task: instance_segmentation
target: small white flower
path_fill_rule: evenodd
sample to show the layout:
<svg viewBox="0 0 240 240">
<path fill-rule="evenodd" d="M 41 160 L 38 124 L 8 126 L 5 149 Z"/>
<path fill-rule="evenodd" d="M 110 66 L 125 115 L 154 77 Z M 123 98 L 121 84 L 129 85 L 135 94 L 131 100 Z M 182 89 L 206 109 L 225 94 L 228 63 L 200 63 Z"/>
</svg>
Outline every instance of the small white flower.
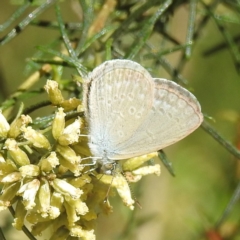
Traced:
<svg viewBox="0 0 240 240">
<path fill-rule="evenodd" d="M 22 195 L 23 199 L 23 204 L 24 204 L 26 209 L 29 210 L 34 209 L 32 208 L 36 205 L 35 200 L 36 195 L 40 186 L 40 181 L 36 179 L 35 179 L 30 182 L 27 183 L 22 186 L 21 187 L 18 192 L 19 195 Z"/>
<path fill-rule="evenodd" d="M 131 192 L 128 182 L 127 182 L 125 177 L 122 174 L 118 173 L 113 176 L 107 175 L 102 175 L 100 174 L 97 176 L 101 182 L 108 184 L 109 184 L 114 187 L 115 187 L 119 195 L 122 199 L 124 204 L 130 208 L 132 210 L 134 209 L 134 205 L 135 201 L 132 199 Z"/>
<path fill-rule="evenodd" d="M 73 122 L 73 123 L 69 125 L 63 130 L 63 134 L 60 136 L 58 140 L 61 145 L 66 145 L 64 146 L 71 144 L 78 142 L 78 141 L 80 134 L 80 128 L 82 124 L 82 120 L 79 118 Z"/>
<path fill-rule="evenodd" d="M 143 176 L 151 174 L 157 174 L 155 175 L 160 176 L 161 171 L 160 170 L 160 165 L 158 164 L 156 164 L 152 166 L 145 166 L 134 170 L 131 172 L 135 175 L 139 175 Z"/>
<path fill-rule="evenodd" d="M 70 235 L 74 237 L 78 237 L 84 240 L 95 240 L 96 238 L 95 233 L 94 235 L 94 230 L 85 230 L 81 228 L 83 227 L 78 226 L 74 226 L 69 229 L 70 231 Z"/>
</svg>

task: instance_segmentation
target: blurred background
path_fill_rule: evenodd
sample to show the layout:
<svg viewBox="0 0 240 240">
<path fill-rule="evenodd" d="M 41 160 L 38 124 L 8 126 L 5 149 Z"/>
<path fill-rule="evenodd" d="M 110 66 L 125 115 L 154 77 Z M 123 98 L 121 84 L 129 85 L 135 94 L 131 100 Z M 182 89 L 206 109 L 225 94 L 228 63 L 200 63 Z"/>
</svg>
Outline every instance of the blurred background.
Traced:
<svg viewBox="0 0 240 240">
<path fill-rule="evenodd" d="M 239 1 L 196 1 L 151 1 L 138 16 L 134 15 L 147 1 L 116 1 L 112 0 L 80 1 L 60 1 L 61 13 L 65 23 L 80 23 L 79 27 L 68 31 L 69 37 L 73 42 L 83 37 L 87 39 L 104 29 L 106 33 L 96 39 L 79 56 L 80 62 L 90 70 L 107 59 L 107 44 L 111 44 L 111 58 L 130 58 L 146 67 L 154 77 L 161 77 L 174 80 L 188 89 L 196 96 L 200 103 L 207 122 L 227 141 L 234 147 L 240 147 L 240 123 L 239 119 L 240 103 L 240 5 Z M 100 215 L 97 223 L 96 234 L 98 239 L 141 240 L 145 239 L 158 240 L 205 240 L 240 239 L 240 212 L 239 193 L 236 193 L 240 177 L 239 152 L 235 151 L 235 156 L 230 152 L 206 131 L 200 127 L 197 131 L 178 143 L 163 150 L 174 167 L 175 177 L 172 176 L 160 160 L 154 160 L 161 164 L 161 176 L 147 176 L 131 187 L 142 207 L 133 211 L 124 206 L 119 196 L 111 197 L 110 201 L 113 206 L 113 213 L 108 216 Z M 36 1 L 32 3 L 2 0 L 0 6 L 0 82 L 1 101 L 3 101 L 19 87 L 41 64 L 27 61 L 32 58 L 44 58 L 45 54 L 35 48 L 40 45 L 62 52 L 59 27 L 42 26 L 38 21 L 43 20 L 49 23 L 57 22 L 54 4 L 47 6 L 39 16 L 33 17 L 31 22 L 15 36 L 11 37 L 15 28 L 46 1 Z M 29 239 L 22 233 L 17 231 L 11 226 L 12 218 L 8 212 L 1 212 L 0 225 L 7 239 Z M 25 4 L 28 4 L 25 11 L 5 28 L 1 27 L 17 11 Z M 76 69 L 66 68 L 61 78 L 71 79 L 73 74 L 77 74 Z M 81 24 L 88 14 L 89 25 L 86 37 Z M 37 89 L 45 84 L 47 78 L 42 78 L 30 89 Z M 82 10 L 84 4 L 90 4 L 92 10 L 87 13 Z M 44 96 L 35 96 L 33 101 L 38 103 Z M 228 205 L 230 209 L 226 216 L 222 215 Z M 98 25 L 93 21 L 101 19 Z M 234 196 L 236 201 L 229 204 Z M 140 48 L 134 50 L 135 45 Z M 117 29 L 122 30 L 116 34 Z M 163 13 L 159 14 L 160 9 Z"/>
</svg>

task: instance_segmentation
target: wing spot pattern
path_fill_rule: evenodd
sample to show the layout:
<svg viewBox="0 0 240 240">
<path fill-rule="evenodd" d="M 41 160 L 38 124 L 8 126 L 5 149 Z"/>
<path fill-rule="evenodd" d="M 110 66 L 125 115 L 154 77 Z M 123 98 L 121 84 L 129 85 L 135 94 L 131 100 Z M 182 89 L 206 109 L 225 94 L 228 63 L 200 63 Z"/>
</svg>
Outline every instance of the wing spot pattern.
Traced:
<svg viewBox="0 0 240 240">
<path fill-rule="evenodd" d="M 176 116 L 175 121 L 179 123 L 180 121 L 181 120 L 177 117 Z"/>
<path fill-rule="evenodd" d="M 134 115 L 136 112 L 136 108 L 135 108 L 131 106 L 128 111 L 130 115 Z"/>
<path fill-rule="evenodd" d="M 130 93 L 128 94 L 128 98 L 131 102 L 134 98 L 134 97 L 132 93 Z"/>
<path fill-rule="evenodd" d="M 164 109 L 160 107 L 158 110 L 162 116 L 163 115 L 165 114 L 165 110 Z"/>
<path fill-rule="evenodd" d="M 120 96 L 120 99 L 124 100 L 125 98 L 125 94 L 122 93 Z"/>
<path fill-rule="evenodd" d="M 136 115 L 137 120 L 138 119 L 142 117 L 142 112 L 138 112 Z"/>
<path fill-rule="evenodd" d="M 173 119 L 173 115 L 169 112 L 167 114 L 170 119 Z"/>
<path fill-rule="evenodd" d="M 170 103 L 172 103 L 176 101 L 178 99 L 177 95 L 173 93 L 169 93 L 168 98 Z"/>
</svg>

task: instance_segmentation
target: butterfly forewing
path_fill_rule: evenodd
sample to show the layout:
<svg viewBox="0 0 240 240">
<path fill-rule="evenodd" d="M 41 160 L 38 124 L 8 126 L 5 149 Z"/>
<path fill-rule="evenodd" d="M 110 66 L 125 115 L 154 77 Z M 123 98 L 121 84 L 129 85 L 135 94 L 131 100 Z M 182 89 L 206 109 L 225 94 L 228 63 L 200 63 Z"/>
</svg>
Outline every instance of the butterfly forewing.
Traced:
<svg viewBox="0 0 240 240">
<path fill-rule="evenodd" d="M 90 148 L 93 154 L 102 157 L 104 155 L 108 157 L 113 155 L 120 143 L 125 143 L 134 137 L 133 135 L 146 119 L 153 104 L 155 84 L 150 75 L 145 69 L 138 64 L 128 60 L 111 60 L 113 61 L 108 61 L 93 70 L 93 72 L 89 75 L 90 83 L 88 98 L 88 115 L 89 120 Z"/>
</svg>

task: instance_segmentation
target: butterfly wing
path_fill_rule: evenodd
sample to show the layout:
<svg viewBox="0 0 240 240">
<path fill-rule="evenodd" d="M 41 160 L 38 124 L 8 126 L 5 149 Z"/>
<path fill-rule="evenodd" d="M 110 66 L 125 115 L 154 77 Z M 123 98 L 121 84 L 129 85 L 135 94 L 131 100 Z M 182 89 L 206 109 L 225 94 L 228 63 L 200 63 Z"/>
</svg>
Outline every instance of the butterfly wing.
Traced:
<svg viewBox="0 0 240 240">
<path fill-rule="evenodd" d="M 164 79 L 153 79 L 155 84 L 154 93 L 151 110 L 149 111 L 147 116 L 138 128 L 133 131 L 131 137 L 125 141 L 118 144 L 115 150 L 115 155 L 111 155 L 109 159 L 118 160 L 138 156 L 151 152 L 159 150 L 172 144 L 182 139 L 199 127 L 203 119 L 200 106 L 196 98 L 188 91 L 174 82 Z"/>
<path fill-rule="evenodd" d="M 140 65 L 129 60 L 112 60 L 106 62 L 95 68 L 88 78 L 89 82 L 87 100 L 87 115 L 89 126 L 89 146 L 93 155 L 98 157 L 105 158 L 115 155 L 115 150 L 120 143 L 125 143 L 134 137 L 134 134 L 144 121 L 144 120 L 149 113 L 153 104 L 154 83 L 150 74 Z"/>
</svg>

